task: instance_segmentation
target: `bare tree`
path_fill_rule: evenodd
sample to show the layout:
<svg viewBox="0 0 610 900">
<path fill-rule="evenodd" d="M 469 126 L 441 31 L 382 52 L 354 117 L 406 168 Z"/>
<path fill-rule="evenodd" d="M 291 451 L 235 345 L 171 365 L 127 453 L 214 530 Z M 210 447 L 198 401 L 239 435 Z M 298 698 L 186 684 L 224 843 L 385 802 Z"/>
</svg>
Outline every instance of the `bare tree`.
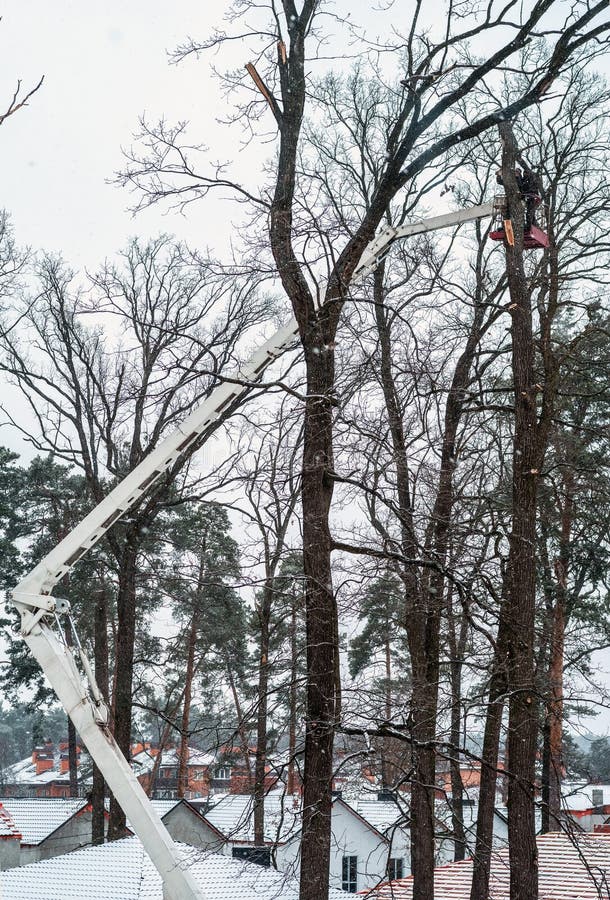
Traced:
<svg viewBox="0 0 610 900">
<path fill-rule="evenodd" d="M 0 126 L 11 116 L 27 105 L 30 99 L 40 88 L 44 80 L 44 76 L 42 76 L 35 86 L 28 90 L 23 91 L 21 78 L 17 80 L 16 86 L 3 113 L 0 113 Z"/>
<path fill-rule="evenodd" d="M 256 298 L 256 281 L 245 283 L 162 236 L 144 247 L 134 240 L 124 255 L 122 266 L 109 263 L 89 280 L 86 290 L 78 286 L 75 276 L 58 259 L 44 259 L 40 268 L 40 292 L 34 300 L 24 300 L 18 328 L 7 327 L 1 339 L 1 367 L 17 385 L 39 428 L 38 436 L 6 414 L 33 445 L 83 469 L 92 498 L 99 503 L 111 483 L 133 469 L 210 390 L 236 358 L 236 346 L 251 325 L 265 316 L 264 307 Z M 128 518 L 107 536 L 117 571 L 117 621 L 112 706 L 115 739 L 128 759 L 130 752 L 134 642 L 138 617 L 144 611 L 138 606 L 139 556 L 147 533 L 196 443 L 169 471 L 158 491 L 144 499 Z M 115 836 L 124 830 L 124 815 L 113 802 L 110 835 Z"/>
<path fill-rule="evenodd" d="M 255 83 L 277 124 L 278 150 L 268 186 L 259 193 L 230 181 L 222 170 L 208 174 L 197 170 L 183 136 L 184 127 L 143 127 L 144 153 L 133 152 L 122 181 L 141 190 L 141 206 L 170 198 L 183 205 L 214 190 L 232 187 L 239 198 L 252 201 L 254 209 L 268 213 L 270 245 L 276 271 L 299 324 L 307 377 L 302 484 L 304 562 L 307 590 L 308 693 L 301 882 L 302 900 L 325 897 L 328 891 L 333 734 L 340 715 L 337 610 L 332 584 L 330 561 L 333 543 L 328 522 L 334 483 L 333 442 L 333 411 L 335 404 L 335 338 L 341 312 L 357 262 L 396 194 L 429 165 L 456 146 L 539 101 L 579 47 L 595 40 L 601 48 L 610 26 L 604 19 L 607 3 L 573 7 L 558 33 L 544 20 L 547 13 L 559 11 L 561 5 L 551 0 L 534 0 L 520 8 L 520 20 L 510 19 L 518 5 L 511 1 L 500 9 L 492 2 L 481 20 L 477 3 L 451 7 L 441 35 L 430 37 L 424 17 L 424 4 L 416 2 L 405 34 L 398 34 L 395 46 L 375 47 L 378 52 L 400 52 L 405 70 L 401 99 L 392 127 L 388 130 L 382 174 L 374 186 L 368 206 L 357 218 L 349 238 L 339 251 L 324 256 L 326 287 L 321 287 L 313 271 L 322 250 L 312 238 L 316 228 L 304 227 L 297 202 L 298 156 L 308 89 L 307 48 L 322 36 L 321 24 L 325 6 L 317 0 L 306 0 L 298 7 L 294 0 L 270 1 L 268 20 L 254 32 L 246 22 L 245 35 L 259 40 L 253 47 L 262 75 L 251 65 Z M 520 48 L 543 31 L 553 39 L 543 62 L 528 70 L 528 83 L 519 97 L 507 103 L 492 98 L 467 126 L 457 127 L 452 111 L 478 84 L 513 63 Z M 433 858 L 428 854 L 415 862 L 416 900 L 431 897 Z M 177 52 L 178 58 L 223 44 L 233 36 L 219 32 L 203 43 L 192 42 Z M 496 47 L 482 59 L 474 60 L 468 42 L 478 38 Z M 258 11 L 256 3 L 235 4 L 233 22 Z M 255 112 L 253 98 L 244 112 Z"/>
<path fill-rule="evenodd" d="M 297 459 L 301 450 L 301 417 L 289 408 L 289 403 L 294 403 L 292 398 L 285 397 L 266 426 L 260 419 L 250 423 L 241 438 L 251 447 L 250 451 L 243 454 L 240 464 L 248 507 L 242 509 L 242 515 L 254 526 L 257 539 L 251 564 L 263 564 L 262 584 L 256 592 L 254 616 L 258 647 L 258 674 L 255 705 L 256 723 L 256 749 L 253 794 L 254 800 L 254 839 L 256 844 L 262 846 L 265 840 L 264 821 L 265 780 L 268 757 L 268 717 L 270 693 L 272 689 L 274 624 L 273 617 L 277 612 L 277 592 L 283 588 L 278 579 L 280 565 L 288 550 L 288 533 L 294 519 L 300 486 L 297 471 Z"/>
</svg>

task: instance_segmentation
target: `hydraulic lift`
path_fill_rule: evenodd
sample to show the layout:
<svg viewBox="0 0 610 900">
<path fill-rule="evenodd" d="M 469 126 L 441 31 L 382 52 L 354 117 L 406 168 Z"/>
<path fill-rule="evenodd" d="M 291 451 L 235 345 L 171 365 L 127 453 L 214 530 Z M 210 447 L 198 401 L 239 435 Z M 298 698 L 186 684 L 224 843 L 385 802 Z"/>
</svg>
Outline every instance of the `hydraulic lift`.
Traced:
<svg viewBox="0 0 610 900">
<path fill-rule="evenodd" d="M 21 634 L 75 726 L 88 752 L 99 768 L 162 878 L 167 900 L 205 900 L 205 894 L 181 859 L 171 838 L 109 730 L 109 712 L 70 618 L 75 645 L 69 647 L 58 616 L 70 616 L 69 602 L 52 596 L 54 587 L 124 514 L 163 477 L 164 472 L 192 446 L 229 405 L 243 401 L 259 382 L 268 366 L 285 352 L 295 347 L 298 330 L 296 320 L 292 319 L 261 346 L 235 374 L 235 381 L 223 383 L 133 470 L 51 551 L 21 580 L 12 593 L 12 600 L 21 616 Z M 373 240 L 363 253 L 353 277 L 360 279 L 372 272 L 397 240 L 491 216 L 495 205 L 488 203 L 398 227 L 385 227 Z"/>
</svg>

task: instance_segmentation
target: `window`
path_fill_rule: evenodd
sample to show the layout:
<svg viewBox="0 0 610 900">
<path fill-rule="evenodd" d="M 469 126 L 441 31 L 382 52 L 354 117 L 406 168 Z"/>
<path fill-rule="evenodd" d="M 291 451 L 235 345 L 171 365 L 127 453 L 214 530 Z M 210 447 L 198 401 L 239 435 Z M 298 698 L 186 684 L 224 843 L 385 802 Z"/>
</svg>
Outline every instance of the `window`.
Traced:
<svg viewBox="0 0 610 900">
<path fill-rule="evenodd" d="M 602 806 L 604 803 L 604 794 L 603 789 L 592 789 L 592 806 Z"/>
<path fill-rule="evenodd" d="M 240 859 L 266 867 L 270 867 L 270 850 L 264 848 L 254 847 L 234 847 L 232 850 L 232 857 L 236 859 Z"/>
<path fill-rule="evenodd" d="M 215 772 L 215 778 L 218 780 L 230 780 L 231 775 L 231 771 L 230 767 L 218 767 Z"/>
<path fill-rule="evenodd" d="M 403 858 L 390 858 L 388 864 L 388 880 L 394 880 L 403 878 Z"/>
<path fill-rule="evenodd" d="M 342 887 L 344 891 L 352 893 L 357 893 L 357 856 L 344 856 L 342 862 Z"/>
</svg>

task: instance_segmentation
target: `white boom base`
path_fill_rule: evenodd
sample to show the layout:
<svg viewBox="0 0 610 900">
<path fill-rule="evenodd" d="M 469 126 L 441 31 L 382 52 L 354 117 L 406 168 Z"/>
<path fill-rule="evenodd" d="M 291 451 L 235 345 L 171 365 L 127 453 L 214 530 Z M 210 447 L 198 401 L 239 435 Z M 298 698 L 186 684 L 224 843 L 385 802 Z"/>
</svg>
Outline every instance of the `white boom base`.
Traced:
<svg viewBox="0 0 610 900">
<path fill-rule="evenodd" d="M 24 639 L 71 719 L 90 755 L 99 768 L 113 793 L 123 808 L 145 849 L 161 875 L 167 897 L 173 900 L 206 900 L 192 874 L 177 862 L 176 848 L 168 832 L 107 727 L 100 725 L 96 720 L 93 708 L 70 649 L 60 642 L 52 630 L 46 624 L 38 623 Z"/>
</svg>

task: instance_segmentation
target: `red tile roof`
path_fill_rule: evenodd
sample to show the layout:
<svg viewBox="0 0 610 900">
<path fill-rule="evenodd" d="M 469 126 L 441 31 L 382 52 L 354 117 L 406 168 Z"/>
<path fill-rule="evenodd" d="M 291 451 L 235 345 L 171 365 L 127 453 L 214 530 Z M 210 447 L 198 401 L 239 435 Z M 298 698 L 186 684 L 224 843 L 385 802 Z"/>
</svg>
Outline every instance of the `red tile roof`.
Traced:
<svg viewBox="0 0 610 900">
<path fill-rule="evenodd" d="M 562 833 L 553 833 L 537 837 L 539 857 L 539 900 L 610 900 L 610 834 L 586 834 L 570 835 Z M 435 871 L 434 900 L 469 900 L 472 874 L 472 859 L 440 866 Z M 492 861 L 489 900 L 509 900 L 509 866 L 508 849 L 503 849 L 495 854 Z M 373 900 L 410 900 L 413 896 L 413 877 L 409 876 L 381 886 L 375 890 L 361 893 Z"/>
</svg>

